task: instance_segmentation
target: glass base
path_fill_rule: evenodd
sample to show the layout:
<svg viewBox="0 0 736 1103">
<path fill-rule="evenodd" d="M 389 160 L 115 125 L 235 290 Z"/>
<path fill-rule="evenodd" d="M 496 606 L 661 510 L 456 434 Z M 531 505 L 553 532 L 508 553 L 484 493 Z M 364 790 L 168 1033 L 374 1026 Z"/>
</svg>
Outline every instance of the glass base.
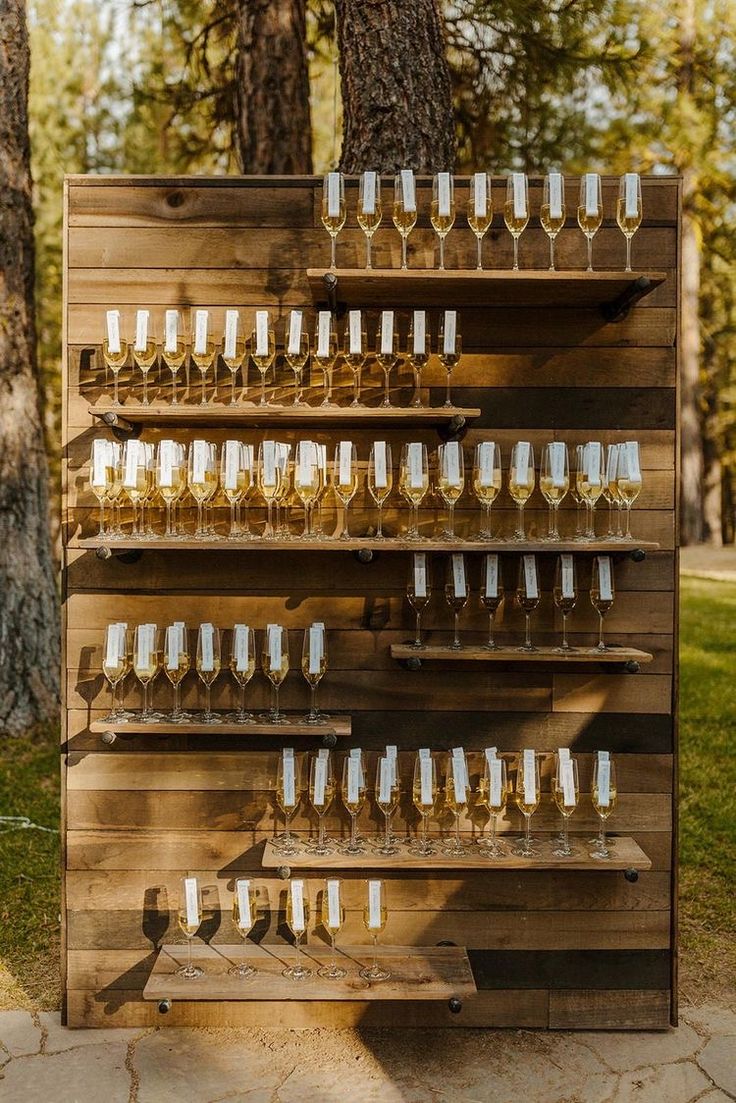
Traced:
<svg viewBox="0 0 736 1103">
<path fill-rule="evenodd" d="M 331 965 L 323 967 L 318 970 L 318 976 L 325 979 L 339 979 L 347 975 L 347 971 L 343 968 L 333 963 Z"/>
<path fill-rule="evenodd" d="M 224 719 L 229 722 L 246 725 L 255 723 L 255 718 L 252 713 L 246 712 L 240 712 L 239 710 L 232 713 L 227 713 Z"/>
<path fill-rule="evenodd" d="M 537 652 L 538 648 L 533 645 L 525 646 L 527 645 L 522 645 L 517 648 L 517 652 L 526 653 L 530 653 Z"/>
<path fill-rule="evenodd" d="M 590 858 L 603 861 L 610 860 L 613 856 L 612 852 L 607 848 L 604 850 L 597 849 L 589 853 Z"/>
<path fill-rule="evenodd" d="M 500 842 L 495 843 L 479 841 L 478 846 L 479 852 L 482 856 L 490 859 L 499 858 L 507 855 L 508 851 L 506 846 Z"/>
<path fill-rule="evenodd" d="M 553 649 L 555 653 L 564 654 L 570 654 L 575 653 L 578 649 L 568 644 L 566 645 L 559 645 L 554 648 Z"/>
<path fill-rule="evenodd" d="M 288 856 L 294 856 L 299 854 L 303 851 L 293 835 L 289 840 L 283 839 L 281 840 L 277 839 L 273 841 L 273 848 L 279 855 Z"/>
<path fill-rule="evenodd" d="M 178 713 L 172 713 L 167 717 L 168 722 L 175 724 L 187 724 L 195 719 L 194 715 L 187 712 L 181 711 Z"/>
<path fill-rule="evenodd" d="M 211 725 L 222 724 L 222 718 L 217 714 L 210 712 L 209 713 L 205 711 L 198 718 L 198 722 L 204 724 Z"/>
<path fill-rule="evenodd" d="M 498 644 L 494 643 L 487 642 L 482 645 L 482 650 L 493 652 L 498 650 L 499 648 Z"/>
<path fill-rule="evenodd" d="M 267 723 L 275 725 L 284 725 L 290 722 L 288 717 L 284 714 L 280 712 L 269 712 L 259 714 L 258 720 L 263 723 Z"/>
<path fill-rule="evenodd" d="M 324 856 L 330 855 L 334 852 L 332 847 L 325 843 L 321 845 L 317 842 L 313 843 L 306 843 L 304 848 L 306 852 L 313 855 Z"/>
<path fill-rule="evenodd" d="M 569 845 L 565 849 L 564 844 L 560 844 L 552 850 L 552 854 L 557 857 L 572 857 L 575 853 L 575 848 Z"/>
<path fill-rule="evenodd" d="M 388 845 L 384 844 L 374 849 L 374 853 L 379 855 L 390 856 L 399 852 L 399 848 L 396 846 L 389 843 Z"/>
<path fill-rule="evenodd" d="M 353 846 L 350 842 L 346 845 L 343 845 L 339 847 L 341 853 L 351 855 L 361 855 L 366 853 L 365 848 L 358 843 Z"/>
<path fill-rule="evenodd" d="M 228 975 L 237 976 L 244 979 L 254 976 L 257 972 L 255 968 L 245 963 L 241 963 L 233 966 L 228 970 Z"/>
<path fill-rule="evenodd" d="M 431 856 L 437 853 L 436 849 L 430 844 L 423 845 L 420 841 L 408 847 L 408 852 L 414 856 L 425 857 Z"/>
<path fill-rule="evenodd" d="M 330 720 L 330 715 L 320 712 L 318 712 L 314 715 L 309 713 L 303 717 L 303 723 L 318 726 L 327 724 Z"/>
<path fill-rule="evenodd" d="M 446 855 L 459 857 L 464 856 L 467 852 L 467 848 L 463 843 L 458 844 L 454 839 L 442 848 L 442 853 Z"/>
<path fill-rule="evenodd" d="M 282 976 L 295 980 L 301 980 L 309 978 L 313 975 L 312 969 L 301 965 L 294 965 L 286 968 L 282 971 Z"/>
<path fill-rule="evenodd" d="M 175 975 L 183 977 L 191 980 L 199 978 L 204 975 L 204 970 L 197 966 L 184 965 L 178 968 Z"/>
<path fill-rule="evenodd" d="M 527 844 L 524 836 L 513 848 L 511 852 L 513 855 L 518 857 L 533 858 L 538 856 L 539 852 L 537 847 L 533 841 Z"/>
<path fill-rule="evenodd" d="M 376 982 L 388 980 L 391 975 L 390 971 L 377 966 L 365 967 L 359 970 L 359 975 L 364 979 L 372 982 Z"/>
</svg>

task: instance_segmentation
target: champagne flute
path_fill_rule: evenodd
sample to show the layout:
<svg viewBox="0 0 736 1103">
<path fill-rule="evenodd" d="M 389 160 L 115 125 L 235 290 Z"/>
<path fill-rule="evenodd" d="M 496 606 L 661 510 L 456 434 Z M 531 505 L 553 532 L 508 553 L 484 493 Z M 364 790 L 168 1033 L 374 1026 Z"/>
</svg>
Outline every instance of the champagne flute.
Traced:
<svg viewBox="0 0 736 1103">
<path fill-rule="evenodd" d="M 185 622 L 175 622 L 166 628 L 165 636 L 163 666 L 166 674 L 173 687 L 174 693 L 174 708 L 168 720 L 173 723 L 183 723 L 192 719 L 191 714 L 182 710 L 180 700 L 181 684 L 190 668 L 189 635 Z"/>
<path fill-rule="evenodd" d="M 309 800 L 318 817 L 318 838 L 316 843 L 309 842 L 306 848 L 310 853 L 325 856 L 332 853 L 332 848 L 326 843 L 324 825 L 324 818 L 334 799 L 336 786 L 331 757 L 329 750 L 321 749 L 310 759 L 309 784 Z"/>
<path fill-rule="evenodd" d="M 297 443 L 296 456 L 294 468 L 294 488 L 304 508 L 304 526 L 302 538 L 306 539 L 313 535 L 312 512 L 319 495 L 321 487 L 321 477 L 317 444 L 313 441 L 303 440 Z"/>
<path fill-rule="evenodd" d="M 273 506 L 279 490 L 281 478 L 276 446 L 277 442 L 268 440 L 259 443 L 257 474 L 259 492 L 267 504 L 267 522 L 262 536 L 267 539 L 274 538 L 275 534 L 273 523 Z"/>
<path fill-rule="evenodd" d="M 415 638 L 411 646 L 415 649 L 423 649 L 424 645 L 421 638 L 421 619 L 423 611 L 429 603 L 431 596 L 431 581 L 427 561 L 426 553 L 412 553 L 408 570 L 407 591 L 407 599 L 415 614 Z"/>
<path fill-rule="evenodd" d="M 109 714 L 103 718 L 103 722 L 116 723 L 124 722 L 128 719 L 122 708 L 116 704 L 117 688 L 124 680 L 131 667 L 130 656 L 132 646 L 129 632 L 123 623 L 118 622 L 110 624 L 106 627 L 103 648 L 102 671 L 110 686 L 111 692 L 111 705 Z"/>
<path fill-rule="evenodd" d="M 190 980 L 203 976 L 204 972 L 202 968 L 193 964 L 192 957 L 192 940 L 201 926 L 203 920 L 202 899 L 201 890 L 196 877 L 184 877 L 182 881 L 181 898 L 179 907 L 177 912 L 178 924 L 187 941 L 188 948 L 187 963 L 176 970 L 176 974 Z"/>
<path fill-rule="evenodd" d="M 427 329 L 427 319 L 425 310 L 413 310 L 407 344 L 407 360 L 412 369 L 414 380 L 414 392 L 411 403 L 411 407 L 420 409 L 423 405 L 421 395 L 421 374 L 423 369 L 429 361 L 430 351 L 429 335 Z"/>
<path fill-rule="evenodd" d="M 133 670 L 143 689 L 143 705 L 139 720 L 143 723 L 153 723 L 160 720 L 161 716 L 153 711 L 149 698 L 149 690 L 160 669 L 161 659 L 161 635 L 155 623 L 138 624 L 135 629 L 133 645 Z"/>
<path fill-rule="evenodd" d="M 99 504 L 99 526 L 98 537 L 104 537 L 106 533 L 105 526 L 105 502 L 110 500 L 110 491 L 115 480 L 114 457 L 112 442 L 101 438 L 97 438 L 92 441 L 89 469 L 90 473 L 89 478 L 90 487 Z"/>
<path fill-rule="evenodd" d="M 226 309 L 225 314 L 225 325 L 223 341 L 223 360 L 231 375 L 231 388 L 230 405 L 236 405 L 236 377 L 245 360 L 247 351 L 247 344 L 245 335 L 242 331 L 242 323 L 239 310 L 235 309 Z M 244 388 L 246 382 L 245 377 L 243 381 Z"/>
<path fill-rule="evenodd" d="M 606 841 L 606 821 L 615 810 L 617 799 L 616 767 L 608 752 L 598 752 L 594 760 L 591 794 L 593 808 L 600 820 L 600 828 L 598 837 L 595 847 L 590 856 L 597 860 L 608 860 L 613 856 Z"/>
<path fill-rule="evenodd" d="M 278 442 L 277 447 L 277 461 L 280 471 L 280 484 L 275 498 L 277 522 L 277 535 L 281 538 L 288 540 L 292 538 L 289 525 L 290 500 L 292 491 L 292 475 L 293 465 L 290 460 L 291 444 Z"/>
<path fill-rule="evenodd" d="M 218 474 L 217 445 L 208 441 L 207 446 L 209 458 L 208 469 L 214 474 L 208 481 L 204 502 L 205 518 L 205 530 L 208 537 L 217 535 L 214 523 L 214 508 L 220 489 Z"/>
<path fill-rule="evenodd" d="M 387 856 L 393 855 L 398 852 L 398 847 L 392 843 L 390 826 L 392 816 L 399 803 L 400 792 L 396 760 L 386 755 L 378 757 L 376 768 L 375 794 L 376 804 L 384 816 L 385 826 L 385 832 L 382 845 L 376 848 L 376 853 Z"/>
<path fill-rule="evenodd" d="M 593 239 L 602 224 L 603 211 L 602 200 L 601 179 L 599 173 L 586 173 L 580 179 L 580 194 L 577 212 L 578 223 L 587 240 L 587 271 L 593 271 L 592 256 L 592 249 Z"/>
<path fill-rule="evenodd" d="M 504 589 L 500 573 L 499 557 L 497 553 L 487 553 L 483 559 L 483 570 L 480 593 L 480 601 L 483 608 L 488 612 L 489 622 L 488 638 L 483 650 L 494 651 L 498 649 L 494 637 L 494 628 L 495 616 L 504 599 Z"/>
<path fill-rule="evenodd" d="M 491 185 L 491 175 L 484 172 L 477 172 L 471 177 L 469 189 L 469 199 L 467 215 L 468 224 L 477 239 L 477 270 L 482 270 L 482 245 L 483 239 L 491 224 L 493 216 Z"/>
<path fill-rule="evenodd" d="M 143 383 L 143 405 L 149 405 L 148 390 L 148 373 L 157 360 L 158 351 L 154 326 L 151 320 L 151 312 L 147 309 L 138 309 L 136 313 L 135 334 L 133 345 L 133 360 L 142 373 Z"/>
<path fill-rule="evenodd" d="M 261 719 L 267 722 L 280 725 L 288 723 L 288 717 L 279 710 L 279 694 L 280 688 L 289 671 L 289 649 L 288 632 L 282 625 L 269 624 L 264 635 L 261 665 L 263 672 L 271 683 L 272 689 L 272 703 L 270 711 L 262 715 Z"/>
<path fill-rule="evenodd" d="M 595 507 L 603 491 L 604 476 L 603 457 L 603 449 L 601 443 L 596 441 L 585 444 L 583 451 L 583 466 L 582 479 L 579 478 L 578 486 L 579 492 L 585 504 L 588 517 L 586 532 L 586 538 L 591 540 L 595 539 Z"/>
<path fill-rule="evenodd" d="M 297 981 L 305 979 L 312 976 L 312 970 L 301 963 L 301 940 L 307 931 L 310 908 L 303 880 L 290 880 L 287 893 L 286 921 L 294 937 L 295 957 L 294 964 L 282 970 L 284 976 Z"/>
<path fill-rule="evenodd" d="M 175 535 L 172 520 L 172 507 L 186 482 L 186 473 L 183 463 L 184 455 L 182 446 L 177 442 L 168 439 L 159 441 L 156 452 L 154 477 L 157 490 L 165 505 L 166 511 L 166 519 L 165 536 L 172 539 Z"/>
<path fill-rule="evenodd" d="M 458 650 L 463 649 L 459 634 L 460 613 L 467 603 L 468 599 L 467 577 L 465 557 L 463 553 L 453 553 L 448 557 L 446 565 L 445 598 L 447 603 L 454 615 L 454 631 L 453 642 L 448 646 L 452 650 Z"/>
<path fill-rule="evenodd" d="M 123 478 L 122 483 L 123 491 L 133 507 L 133 528 L 130 536 L 137 539 L 143 538 L 144 534 L 141 524 L 138 506 L 142 503 L 148 493 L 149 483 L 148 455 L 143 442 L 136 439 L 129 439 L 124 442 L 123 453 Z"/>
<path fill-rule="evenodd" d="M 457 310 L 444 310 L 440 318 L 438 340 L 438 356 L 446 372 L 447 379 L 446 384 L 446 396 L 443 408 L 452 408 L 451 389 L 451 378 L 452 372 L 459 362 L 461 357 L 461 338 L 457 328 Z"/>
<path fill-rule="evenodd" d="M 187 482 L 188 488 L 197 505 L 197 525 L 194 535 L 194 539 L 203 540 L 208 539 L 208 533 L 204 522 L 203 511 L 205 503 L 209 498 L 212 490 L 217 488 L 217 475 L 216 456 L 206 441 L 198 439 L 192 441 L 189 446 L 187 473 Z"/>
<path fill-rule="evenodd" d="M 417 221 L 416 183 L 413 170 L 406 169 L 396 173 L 394 180 L 393 222 L 402 239 L 402 260 L 401 267 L 404 271 L 408 268 L 407 253 L 408 238 Z"/>
<path fill-rule="evenodd" d="M 607 535 L 610 540 L 616 540 L 617 536 L 613 526 L 613 505 L 619 506 L 620 500 L 617 488 L 617 482 L 618 460 L 620 445 L 614 443 L 606 446 L 605 467 L 605 475 L 602 493 L 608 507 L 608 528 Z"/>
<path fill-rule="evenodd" d="M 123 489 L 122 485 L 123 481 L 122 448 L 119 442 L 107 442 L 110 450 L 109 457 L 111 476 L 111 481 L 107 489 L 107 497 L 113 511 L 112 525 L 107 534 L 109 538 L 119 538 L 123 536 L 121 521 L 121 501 Z"/>
<path fill-rule="evenodd" d="M 255 635 L 253 629 L 247 625 L 239 623 L 234 625 L 232 635 L 229 666 L 234 679 L 239 689 L 239 707 L 227 719 L 239 724 L 250 724 L 254 722 L 253 714 L 246 710 L 245 702 L 246 688 L 253 677 L 255 672 Z"/>
<path fill-rule="evenodd" d="M 382 219 L 381 188 L 381 178 L 379 173 L 374 171 L 364 171 L 360 177 L 357 216 L 358 223 L 366 237 L 366 269 L 372 269 L 372 261 L 371 248 L 373 235 L 380 226 Z"/>
<path fill-rule="evenodd" d="M 587 504 L 581 492 L 582 485 L 585 480 L 585 446 L 578 443 L 575 447 L 575 477 L 571 485 L 571 495 L 576 504 L 576 522 L 574 542 L 586 542 L 587 516 Z M 581 509 L 584 505 L 585 509 L 585 521 L 581 523 Z"/>
<path fill-rule="evenodd" d="M 341 795 L 343 804 L 351 819 L 351 833 L 349 842 L 342 847 L 342 853 L 352 855 L 364 854 L 365 850 L 358 839 L 357 834 L 357 817 L 365 802 L 366 792 L 364 766 L 362 753 L 358 748 L 346 754 L 343 764 Z"/>
<path fill-rule="evenodd" d="M 519 757 L 515 788 L 515 800 L 518 808 L 525 818 L 525 834 L 518 841 L 513 853 L 517 856 L 527 858 L 536 857 L 537 849 L 531 835 L 531 818 L 538 807 L 541 799 L 541 780 L 539 756 L 532 750 L 524 750 Z"/>
<path fill-rule="evenodd" d="M 456 213 L 454 191 L 454 180 L 451 173 L 445 171 L 436 173 L 433 179 L 432 196 L 430 214 L 431 223 L 439 239 L 439 270 L 445 270 L 444 253 L 445 238 L 454 224 Z"/>
<path fill-rule="evenodd" d="M 460 857 L 464 855 L 467 847 L 462 843 L 460 836 L 460 817 L 467 810 L 468 794 L 468 777 L 467 762 L 464 750 L 460 748 L 456 748 L 446 755 L 444 798 L 445 807 L 454 815 L 455 831 L 454 838 L 443 847 L 443 854 Z"/>
<path fill-rule="evenodd" d="M 497 839 L 497 819 L 506 807 L 508 792 L 507 770 L 505 760 L 486 752 L 484 764 L 484 771 L 478 782 L 478 804 L 488 810 L 491 823 L 491 836 L 487 842 L 484 837 L 478 842 L 485 857 L 494 858 L 504 855 L 506 848 Z"/>
<path fill-rule="evenodd" d="M 249 879 L 237 878 L 234 885 L 233 906 L 233 924 L 245 944 L 258 919 L 257 896 L 257 891 Z M 257 969 L 244 960 L 230 968 L 227 973 L 244 979 L 257 974 Z"/>
<path fill-rule="evenodd" d="M 428 748 L 418 751 L 414 765 L 412 794 L 414 806 L 420 815 L 422 824 L 421 835 L 409 848 L 409 852 L 414 855 L 425 857 L 435 854 L 436 850 L 428 840 L 428 820 L 434 809 L 437 796 L 437 780 L 436 765 Z"/>
<path fill-rule="evenodd" d="M 457 502 L 462 495 L 465 481 L 464 470 L 464 455 L 461 445 L 456 441 L 450 441 L 437 447 L 437 490 L 448 510 L 448 521 L 447 526 L 442 533 L 443 537 L 453 541 L 456 537 L 454 523 L 454 511 Z"/>
<path fill-rule="evenodd" d="M 215 363 L 218 350 L 218 346 L 214 339 L 211 314 L 209 310 L 196 307 L 192 312 L 191 324 L 192 340 L 192 360 L 199 370 L 201 378 L 201 393 L 200 406 L 207 406 L 206 385 L 206 377 L 209 370 Z"/>
<path fill-rule="evenodd" d="M 566 217 L 564 178 L 560 172 L 550 171 L 544 179 L 542 202 L 540 210 L 540 222 L 549 239 L 550 251 L 550 258 L 549 271 L 555 271 L 555 240 L 564 225 Z"/>
<path fill-rule="evenodd" d="M 383 310 L 380 317 L 376 340 L 377 349 L 376 354 L 376 359 L 384 374 L 384 396 L 381 404 L 383 408 L 390 408 L 390 374 L 398 360 L 398 333 L 393 310 Z"/>
<path fill-rule="evenodd" d="M 502 472 L 501 449 L 492 441 L 481 441 L 476 444 L 474 454 L 472 476 L 472 484 L 475 495 L 484 512 L 484 519 L 477 536 L 478 541 L 493 540 L 491 517 L 492 506 L 501 490 L 502 482 Z"/>
<path fill-rule="evenodd" d="M 361 374 L 367 355 L 367 336 L 361 310 L 351 309 L 348 315 L 348 323 L 345 328 L 343 358 L 349 367 L 353 375 L 353 399 L 350 407 L 357 407 L 361 406 L 360 399 Z"/>
<path fill-rule="evenodd" d="M 321 896 L 320 919 L 321 925 L 330 938 L 331 950 L 331 960 L 329 965 L 321 967 L 318 971 L 318 975 L 326 979 L 339 979 L 346 976 L 346 970 L 337 964 L 336 955 L 335 940 L 345 921 L 345 912 L 341 899 L 341 881 L 336 878 L 330 878 L 325 881 L 325 887 Z M 370 260 L 370 237 L 368 237 L 369 258 Z"/>
<path fill-rule="evenodd" d="M 177 389 L 177 373 L 185 362 L 187 354 L 187 338 L 184 328 L 181 313 L 178 309 L 166 309 L 165 314 L 165 327 L 162 357 L 171 374 L 172 380 L 172 405 L 178 404 Z"/>
<path fill-rule="evenodd" d="M 146 488 L 141 500 L 141 527 L 144 536 L 157 536 L 152 526 L 151 519 L 151 505 L 157 494 L 155 482 L 155 449 L 153 444 L 149 442 L 142 442 L 146 455 Z M 146 516 L 146 508 L 147 504 L 150 509 Z"/>
<path fill-rule="evenodd" d="M 305 630 L 303 642 L 301 661 L 301 670 L 310 689 L 310 704 L 308 714 L 304 719 L 304 723 L 318 725 L 324 724 L 329 720 L 329 716 L 321 712 L 317 706 L 317 693 L 318 687 L 327 670 L 327 646 L 325 628 L 323 622 L 314 622 Z"/>
<path fill-rule="evenodd" d="M 568 491 L 570 485 L 568 452 L 564 442 L 557 441 L 544 445 L 540 474 L 540 490 L 548 505 L 548 530 L 545 540 L 559 543 L 560 537 L 558 526 L 558 510 Z"/>
<path fill-rule="evenodd" d="M 553 597 L 555 607 L 560 611 L 562 618 L 562 644 L 554 649 L 562 653 L 568 654 L 576 650 L 569 644 L 567 636 L 567 618 L 576 606 L 578 593 L 576 564 L 572 554 L 566 553 L 559 556 L 556 564 Z"/>
<path fill-rule="evenodd" d="M 640 176 L 636 173 L 626 173 L 620 178 L 616 212 L 618 225 L 626 240 L 626 272 L 632 272 L 631 259 L 631 242 L 642 221 L 642 201 Z"/>
<path fill-rule="evenodd" d="M 642 484 L 642 478 L 639 448 L 638 442 L 630 441 L 620 446 L 617 478 L 616 485 L 619 498 L 626 511 L 626 527 L 622 539 L 627 540 L 632 540 L 630 529 L 631 508 L 641 492 Z"/>
<path fill-rule="evenodd" d="M 333 371 L 338 355 L 338 341 L 332 317 L 329 311 L 320 311 L 318 315 L 315 336 L 314 362 L 323 373 L 325 392 L 321 407 L 332 407 L 332 385 Z"/>
<path fill-rule="evenodd" d="M 524 613 L 525 617 L 525 643 L 516 650 L 529 653 L 538 651 L 531 641 L 531 614 L 539 604 L 540 598 L 536 556 L 531 555 L 520 556 L 516 597 L 517 603 Z"/>
<path fill-rule="evenodd" d="M 514 540 L 524 543 L 527 539 L 524 522 L 524 507 L 534 491 L 535 483 L 534 452 L 531 442 L 521 441 L 513 445 L 509 475 L 509 493 L 517 506 L 518 512 L 517 528 L 514 534 Z"/>
<path fill-rule="evenodd" d="M 518 252 L 519 240 L 529 221 L 529 210 L 528 181 L 525 173 L 519 172 L 512 172 L 507 179 L 506 196 L 504 207 L 504 220 L 508 231 L 513 235 L 513 271 L 519 271 L 519 257 Z"/>
<path fill-rule="evenodd" d="M 247 443 L 241 443 L 243 469 L 245 474 L 245 486 L 241 497 L 236 506 L 236 512 L 239 540 L 252 540 L 256 538 L 250 527 L 248 514 L 250 502 L 257 490 L 256 481 L 256 474 L 254 456 L 254 445 Z M 245 509 L 241 519 L 241 504 Z"/>
<path fill-rule="evenodd" d="M 391 975 L 389 970 L 379 965 L 378 960 L 378 938 L 384 929 L 387 921 L 387 908 L 385 900 L 385 884 L 380 880 L 369 880 L 368 885 L 368 898 L 363 910 L 363 920 L 365 928 L 373 940 L 373 959 L 370 967 L 364 967 L 359 970 L 359 975 L 370 982 L 377 982 L 388 980 Z"/>
<path fill-rule="evenodd" d="M 267 405 L 265 388 L 267 374 L 274 362 L 276 354 L 275 332 L 270 325 L 268 310 L 257 310 L 255 320 L 255 327 L 251 335 L 251 358 L 261 376 L 261 385 L 259 406 L 263 407 Z"/>
<path fill-rule="evenodd" d="M 339 538 L 346 541 L 350 539 L 349 528 L 349 506 L 358 489 L 358 466 L 356 446 L 350 441 L 342 441 L 336 446 L 333 467 L 333 487 L 335 494 L 343 506 L 344 515 L 343 528 Z"/>
<path fill-rule="evenodd" d="M 225 441 L 222 448 L 220 460 L 220 485 L 229 504 L 230 510 L 230 525 L 227 539 L 231 540 L 240 539 L 241 532 L 237 521 L 237 507 L 250 483 L 250 473 L 246 465 L 247 458 L 243 444 L 239 441 L 230 439 Z"/>
<path fill-rule="evenodd" d="M 371 446 L 368 469 L 368 486 L 369 492 L 378 509 L 378 521 L 375 539 L 384 539 L 382 524 L 382 512 L 384 504 L 390 495 L 393 485 L 393 476 L 392 455 L 390 443 L 383 441 L 374 441 Z"/>
<path fill-rule="evenodd" d="M 293 406 L 303 406 L 303 371 L 308 361 L 310 348 L 308 331 L 303 327 L 303 312 L 299 310 L 291 310 L 289 318 L 285 356 L 287 364 L 294 374 L 295 382 L 295 396 Z"/>
<path fill-rule="evenodd" d="M 102 349 L 103 358 L 106 366 L 113 374 L 113 382 L 114 388 L 112 406 L 119 406 L 119 374 L 121 369 L 127 361 L 128 353 L 128 342 L 124 339 L 122 331 L 123 327 L 122 315 L 119 309 L 106 311 L 106 334 L 103 340 Z"/>
<path fill-rule="evenodd" d="M 419 442 L 410 442 L 402 445 L 399 481 L 399 491 L 411 507 L 410 523 L 406 533 L 406 540 L 418 541 L 424 538 L 419 534 L 419 507 L 429 490 L 429 464 L 426 444 Z"/>
<path fill-rule="evenodd" d="M 570 756 L 562 756 L 556 755 L 554 775 L 552 781 L 552 793 L 555 804 L 563 820 L 563 829 L 562 838 L 558 845 L 553 849 L 553 854 L 558 857 L 569 857 L 573 855 L 574 851 L 569 842 L 569 820 L 578 806 L 579 794 L 578 763 Z"/>
<path fill-rule="evenodd" d="M 294 754 L 293 748 L 284 748 L 278 760 L 276 788 L 276 802 L 284 816 L 285 830 L 279 842 L 274 845 L 280 855 L 292 856 L 300 852 L 298 841 L 291 833 L 290 824 L 301 802 L 304 789 L 302 782 L 302 758 Z"/>
<path fill-rule="evenodd" d="M 336 244 L 337 238 L 346 221 L 346 207 L 344 183 L 344 178 L 342 172 L 328 172 L 323 179 L 323 191 L 321 217 L 323 225 L 329 234 L 331 241 L 331 255 L 330 266 L 331 270 L 336 270 Z"/>
<path fill-rule="evenodd" d="M 199 721 L 205 724 L 216 724 L 221 723 L 221 718 L 211 710 L 211 688 L 221 669 L 221 658 L 220 635 L 219 629 L 210 623 L 203 623 L 199 626 L 196 656 L 196 670 L 205 687 L 206 697 L 205 709 Z"/>
<path fill-rule="evenodd" d="M 598 614 L 599 620 L 599 640 L 597 646 L 594 650 L 598 652 L 605 652 L 609 650 L 604 641 L 604 618 L 612 607 L 615 595 L 614 590 L 613 570 L 610 555 L 601 555 L 593 558 L 590 594 L 591 603 Z"/>
</svg>

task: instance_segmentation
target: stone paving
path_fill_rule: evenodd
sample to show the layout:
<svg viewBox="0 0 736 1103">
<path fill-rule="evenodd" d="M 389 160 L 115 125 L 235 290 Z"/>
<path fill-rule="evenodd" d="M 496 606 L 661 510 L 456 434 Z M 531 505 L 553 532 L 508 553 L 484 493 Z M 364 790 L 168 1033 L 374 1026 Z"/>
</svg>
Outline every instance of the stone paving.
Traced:
<svg viewBox="0 0 736 1103">
<path fill-rule="evenodd" d="M 549 1033 L 522 1031 L 338 1031 L 312 1030 L 296 1031 L 151 1029 L 67 1030 L 60 1026 L 58 1013 L 0 1012 L 0 1100 L 4 1103 L 93 1103 L 179 1103 L 443 1103 L 655 1103 L 725 1103 L 736 1098 L 736 1013 L 714 1005 L 685 1008 L 678 1029 L 663 1033 Z"/>
</svg>

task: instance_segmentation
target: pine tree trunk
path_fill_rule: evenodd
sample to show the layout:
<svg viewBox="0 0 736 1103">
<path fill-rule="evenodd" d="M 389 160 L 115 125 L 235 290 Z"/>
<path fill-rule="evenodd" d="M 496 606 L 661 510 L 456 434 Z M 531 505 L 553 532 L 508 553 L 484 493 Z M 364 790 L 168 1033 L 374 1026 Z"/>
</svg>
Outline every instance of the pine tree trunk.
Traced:
<svg viewBox="0 0 736 1103">
<path fill-rule="evenodd" d="M 27 110 L 29 51 L 24 0 L 4 0 L 0 15 L 0 267 L 0 503 L 0 734 L 21 735 L 38 723 L 58 717 L 59 635 L 57 597 L 49 533 L 47 471 L 35 360 L 33 223 Z"/>
<path fill-rule="evenodd" d="M 238 76 L 236 92 L 236 139 L 241 170 L 248 174 L 308 174 L 312 172 L 311 126 L 306 36 L 306 0 L 238 0 Z"/>
<path fill-rule="evenodd" d="M 453 169 L 456 147 L 450 75 L 446 57 L 443 27 L 436 0 L 336 0 L 343 111 L 342 171 L 353 174 L 368 169 L 391 173 L 407 167 L 424 174 Z"/>
<path fill-rule="evenodd" d="M 681 239 L 682 265 L 680 341 L 681 427 L 681 470 L 680 533 L 682 543 L 686 545 L 703 542 L 703 485 L 704 463 L 700 402 L 701 394 L 699 377 L 700 359 L 699 297 L 700 287 L 700 247 L 696 223 L 687 208 L 696 186 L 695 169 L 688 168 L 683 171 L 683 218 Z"/>
</svg>

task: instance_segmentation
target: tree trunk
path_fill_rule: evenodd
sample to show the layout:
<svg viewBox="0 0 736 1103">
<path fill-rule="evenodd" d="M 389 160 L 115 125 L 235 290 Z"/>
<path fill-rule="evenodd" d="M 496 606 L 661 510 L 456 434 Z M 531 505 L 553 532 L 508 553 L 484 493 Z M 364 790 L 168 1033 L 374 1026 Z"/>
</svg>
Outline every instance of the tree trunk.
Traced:
<svg viewBox="0 0 736 1103">
<path fill-rule="evenodd" d="M 436 0 L 415 0 L 410 5 L 401 0 L 336 0 L 343 111 L 342 171 L 352 174 L 371 169 L 390 174 L 406 167 L 424 174 L 454 168 L 456 146 L 450 75 L 446 57 L 443 27 Z"/>
<path fill-rule="evenodd" d="M 59 633 L 57 598 L 48 524 L 47 470 L 35 359 L 33 223 L 27 110 L 29 53 L 24 0 L 5 0 L 0 11 L 0 289 L 0 549 L 0 733 L 20 736 L 36 724 L 58 717 Z"/>
<path fill-rule="evenodd" d="M 238 0 L 238 68 L 235 134 L 241 170 L 249 174 L 312 174 L 312 144 L 306 35 L 306 0 Z"/>
</svg>

